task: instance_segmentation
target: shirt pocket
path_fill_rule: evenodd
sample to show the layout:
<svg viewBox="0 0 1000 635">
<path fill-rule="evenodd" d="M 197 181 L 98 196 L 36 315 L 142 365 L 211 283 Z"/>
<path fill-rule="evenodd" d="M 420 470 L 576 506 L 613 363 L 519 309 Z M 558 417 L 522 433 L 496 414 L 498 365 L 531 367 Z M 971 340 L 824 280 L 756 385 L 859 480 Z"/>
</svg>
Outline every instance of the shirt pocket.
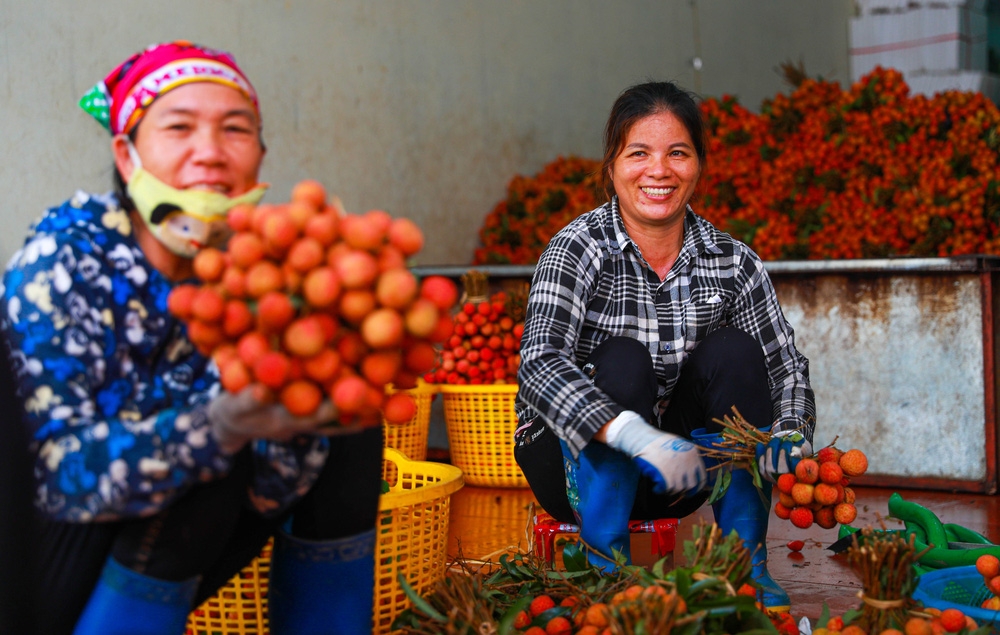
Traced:
<svg viewBox="0 0 1000 635">
<path fill-rule="evenodd" d="M 695 348 L 707 335 L 725 324 L 725 316 L 726 304 L 721 294 L 712 291 L 693 293 L 691 300 L 684 305 L 684 321 L 685 349 L 689 352 Z"/>
</svg>

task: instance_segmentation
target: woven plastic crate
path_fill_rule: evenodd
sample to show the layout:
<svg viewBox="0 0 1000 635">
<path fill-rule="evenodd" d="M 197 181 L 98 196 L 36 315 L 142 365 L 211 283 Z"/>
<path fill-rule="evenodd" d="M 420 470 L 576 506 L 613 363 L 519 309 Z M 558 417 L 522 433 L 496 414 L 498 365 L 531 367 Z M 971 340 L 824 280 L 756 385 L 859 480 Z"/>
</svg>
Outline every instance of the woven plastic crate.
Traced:
<svg viewBox="0 0 1000 635">
<path fill-rule="evenodd" d="M 265 635 L 269 632 L 267 625 L 267 595 L 272 541 L 268 541 L 258 557 L 245 567 L 214 595 L 188 615 L 186 635 Z"/>
<path fill-rule="evenodd" d="M 451 495 L 463 486 L 463 475 L 457 467 L 448 464 L 411 460 L 389 447 L 385 452 L 386 479 L 391 490 L 381 498 L 376 551 L 374 626 L 377 633 L 388 633 L 393 620 L 404 610 L 412 606 L 397 580 L 400 573 L 418 594 L 424 595 L 445 576 Z"/>
<path fill-rule="evenodd" d="M 386 447 L 383 464 L 383 477 L 389 485 L 389 491 L 381 496 L 375 553 L 375 582 L 373 608 L 374 633 L 390 633 L 393 619 L 412 604 L 397 581 L 399 573 L 418 594 L 425 595 L 445 575 L 449 527 L 451 495 L 463 486 L 462 472 L 456 467 L 447 464 L 410 460 L 395 449 Z M 209 599 L 189 615 L 186 635 L 264 635 L 268 634 L 267 609 L 267 592 L 271 550 L 270 543 L 257 558 L 229 581 L 215 596 Z"/>
<path fill-rule="evenodd" d="M 919 579 L 917 588 L 913 594 L 913 599 L 919 601 L 925 606 L 943 610 L 947 608 L 957 608 L 981 625 L 988 623 L 1000 626 L 1000 612 L 981 608 L 981 604 L 992 595 L 974 565 L 933 570 L 922 574 Z"/>
<path fill-rule="evenodd" d="M 509 488 L 499 491 L 495 488 L 479 487 L 467 487 L 452 497 L 452 517 L 450 525 L 451 538 L 454 542 L 449 543 L 449 547 L 461 555 L 470 556 L 472 551 L 479 556 L 483 554 L 496 554 L 483 560 L 496 562 L 499 555 L 507 552 L 507 547 L 511 546 L 511 536 L 524 536 L 523 540 L 526 545 L 529 535 L 528 527 L 534 509 L 538 504 L 531 490 L 527 488 Z M 519 538 L 518 545 L 524 546 Z"/>
<path fill-rule="evenodd" d="M 422 461 L 426 459 L 427 455 L 428 436 L 431 413 L 432 400 L 439 390 L 435 384 L 428 384 L 421 381 L 415 388 L 403 391 L 412 396 L 417 406 L 416 415 L 409 421 L 402 424 L 390 424 L 384 421 L 384 443 L 385 447 L 396 449 L 411 460 Z M 387 392 L 392 393 L 391 387 Z"/>
<path fill-rule="evenodd" d="M 514 459 L 513 435 L 517 425 L 514 403 L 518 388 L 517 384 L 495 384 L 491 385 L 440 385 L 451 458 L 451 462 L 462 470 L 466 484 L 491 487 L 529 487 L 526 478 Z"/>
</svg>

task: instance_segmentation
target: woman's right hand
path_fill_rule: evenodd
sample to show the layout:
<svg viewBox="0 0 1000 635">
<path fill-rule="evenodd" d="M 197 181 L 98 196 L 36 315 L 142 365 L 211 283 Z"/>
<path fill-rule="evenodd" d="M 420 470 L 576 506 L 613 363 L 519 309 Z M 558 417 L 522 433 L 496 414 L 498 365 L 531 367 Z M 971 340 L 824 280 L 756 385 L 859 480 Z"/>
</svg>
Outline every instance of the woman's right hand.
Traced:
<svg viewBox="0 0 1000 635">
<path fill-rule="evenodd" d="M 328 400 L 324 400 L 313 414 L 305 416 L 295 416 L 279 403 L 268 402 L 258 395 L 264 394 L 253 385 L 236 394 L 223 392 L 209 404 L 208 413 L 212 433 L 222 451 L 228 454 L 235 453 L 251 439 L 265 439 L 284 441 L 301 434 L 317 432 L 319 428 L 337 419 L 337 408 Z"/>
<path fill-rule="evenodd" d="M 632 457 L 642 473 L 654 482 L 653 491 L 657 493 L 681 494 L 687 496 L 697 495 L 707 484 L 706 468 L 697 447 L 690 440 L 661 430 L 649 424 L 637 413 L 625 410 L 605 426 L 605 437 L 607 445 Z"/>
</svg>

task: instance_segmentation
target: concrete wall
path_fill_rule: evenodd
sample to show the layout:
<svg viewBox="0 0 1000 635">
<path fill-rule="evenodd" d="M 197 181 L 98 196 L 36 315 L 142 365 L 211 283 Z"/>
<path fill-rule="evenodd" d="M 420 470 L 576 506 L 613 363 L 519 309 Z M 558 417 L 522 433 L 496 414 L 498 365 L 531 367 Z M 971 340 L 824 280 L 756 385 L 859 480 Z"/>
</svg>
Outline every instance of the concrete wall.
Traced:
<svg viewBox="0 0 1000 635">
<path fill-rule="evenodd" d="M 705 96 L 734 94 L 754 110 L 763 98 L 788 89 L 774 69 L 784 61 L 803 61 L 808 72 L 848 84 L 848 22 L 853 10 L 852 0 L 544 0 L 171 0 L 1 0 L 0 9 L 0 183 L 4 188 L 0 258 L 4 263 L 22 242 L 27 226 L 45 207 L 63 201 L 76 189 L 103 191 L 110 187 L 111 167 L 108 135 L 76 106 L 80 96 L 126 56 L 153 42 L 182 38 L 232 51 L 260 92 L 269 152 L 262 177 L 273 185 L 267 201 L 285 201 L 293 184 L 304 178 L 318 178 L 355 213 L 378 207 L 415 220 L 427 233 L 427 245 L 415 264 L 469 264 L 482 219 L 502 197 L 513 174 L 532 174 L 560 154 L 599 157 L 602 126 L 612 101 L 625 86 L 647 79 L 671 79 Z"/>
</svg>

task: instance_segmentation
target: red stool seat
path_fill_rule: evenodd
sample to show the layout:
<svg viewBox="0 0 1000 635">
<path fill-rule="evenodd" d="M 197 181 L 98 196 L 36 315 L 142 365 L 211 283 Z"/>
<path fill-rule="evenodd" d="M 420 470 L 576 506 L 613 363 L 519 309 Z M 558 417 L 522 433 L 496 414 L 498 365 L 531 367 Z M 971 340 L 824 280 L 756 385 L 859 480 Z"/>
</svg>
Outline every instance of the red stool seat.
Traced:
<svg viewBox="0 0 1000 635">
<path fill-rule="evenodd" d="M 544 559 L 550 566 L 554 565 L 556 536 L 560 534 L 579 534 L 579 526 L 572 523 L 564 523 L 556 520 L 549 514 L 543 512 L 535 515 L 533 522 L 534 541 L 536 554 Z M 629 521 L 629 533 L 651 533 L 651 555 L 661 558 L 672 554 L 675 547 L 677 529 L 679 523 L 678 519 L 667 518 L 652 520 L 635 520 Z"/>
</svg>

